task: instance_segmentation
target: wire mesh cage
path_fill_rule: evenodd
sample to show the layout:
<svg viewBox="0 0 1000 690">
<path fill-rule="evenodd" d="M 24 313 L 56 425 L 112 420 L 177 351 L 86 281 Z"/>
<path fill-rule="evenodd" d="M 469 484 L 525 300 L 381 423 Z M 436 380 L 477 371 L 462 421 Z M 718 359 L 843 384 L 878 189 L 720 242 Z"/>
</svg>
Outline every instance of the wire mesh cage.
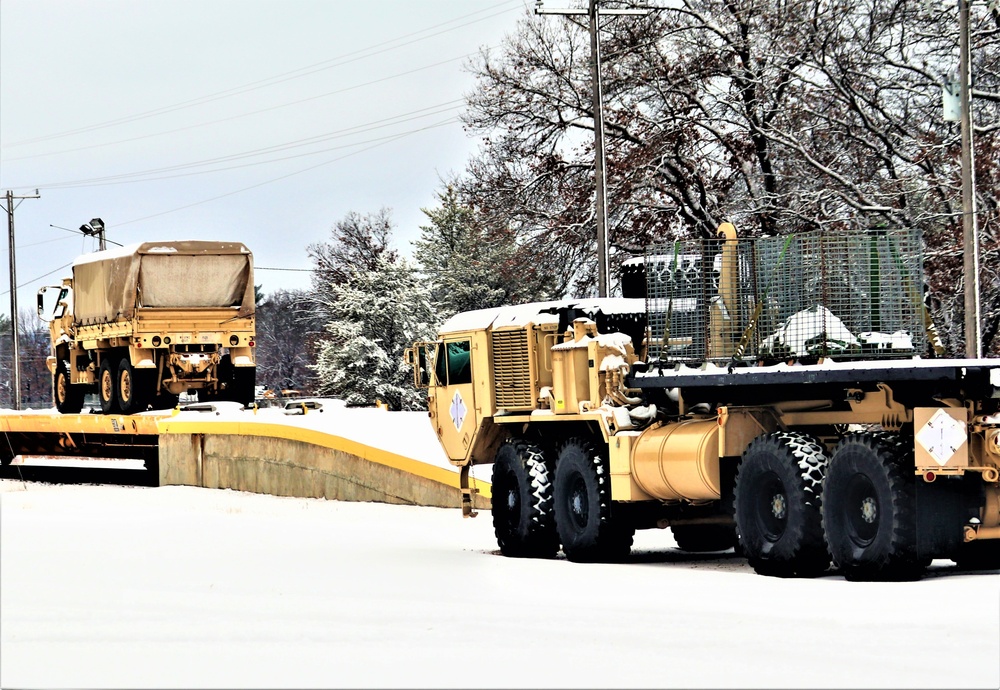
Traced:
<svg viewBox="0 0 1000 690">
<path fill-rule="evenodd" d="M 650 247 L 644 258 L 647 312 L 647 359 L 691 363 L 750 360 L 769 362 L 823 358 L 844 359 L 873 359 L 922 355 L 927 348 L 921 241 L 916 231 L 882 229 L 859 232 L 814 232 L 767 238 L 688 240 Z"/>
</svg>

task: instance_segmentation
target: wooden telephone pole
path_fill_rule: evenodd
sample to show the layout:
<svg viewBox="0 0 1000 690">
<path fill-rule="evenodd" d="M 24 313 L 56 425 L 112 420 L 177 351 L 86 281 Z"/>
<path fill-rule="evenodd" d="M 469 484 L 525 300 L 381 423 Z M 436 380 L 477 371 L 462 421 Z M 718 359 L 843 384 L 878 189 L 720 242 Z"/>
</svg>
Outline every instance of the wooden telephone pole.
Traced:
<svg viewBox="0 0 1000 690">
<path fill-rule="evenodd" d="M 595 208 L 598 256 L 598 297 L 607 297 L 609 292 L 609 267 L 607 221 L 607 206 L 604 141 L 603 95 L 601 85 L 599 27 L 598 20 L 600 15 L 646 15 L 650 9 L 616 9 L 600 10 L 598 0 L 589 0 L 588 8 L 545 8 L 542 0 L 536 0 L 535 14 L 588 15 L 589 25 L 591 53 L 592 102 L 595 142 Z"/>
<path fill-rule="evenodd" d="M 967 358 L 979 358 L 981 354 L 980 332 L 981 316 L 979 293 L 979 259 L 975 195 L 975 181 L 973 147 L 973 131 L 971 107 L 971 77 L 970 0 L 959 0 L 960 66 L 959 82 L 960 88 L 961 166 L 962 189 L 964 296 L 966 353 Z"/>
<path fill-rule="evenodd" d="M 8 217 L 10 292 L 12 340 L 12 378 L 11 383 L 12 389 L 13 409 L 21 410 L 20 365 L 18 335 L 18 315 L 15 246 L 14 221 L 14 211 L 19 204 L 21 200 L 28 199 L 41 198 L 37 189 L 34 195 L 14 195 L 12 191 L 8 190 L 5 196 L 6 204 L 4 208 Z"/>
</svg>

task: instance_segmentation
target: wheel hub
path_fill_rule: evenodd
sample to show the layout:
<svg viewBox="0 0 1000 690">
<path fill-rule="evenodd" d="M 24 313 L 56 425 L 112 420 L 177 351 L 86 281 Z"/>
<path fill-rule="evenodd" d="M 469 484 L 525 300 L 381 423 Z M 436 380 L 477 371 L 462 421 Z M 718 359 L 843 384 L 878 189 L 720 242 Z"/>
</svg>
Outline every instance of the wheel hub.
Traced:
<svg viewBox="0 0 1000 690">
<path fill-rule="evenodd" d="M 877 519 L 877 503 L 874 498 L 869 496 L 863 499 L 861 503 L 861 516 L 863 521 L 869 524 L 875 523 Z"/>
<path fill-rule="evenodd" d="M 589 501 L 586 484 L 582 477 L 576 477 L 571 490 L 568 495 L 569 509 L 574 522 L 578 528 L 582 529 L 587 526 L 589 515 Z"/>
<path fill-rule="evenodd" d="M 785 518 L 787 513 L 787 500 L 784 494 L 779 494 L 774 495 L 771 499 L 771 511 L 774 517 L 780 520 Z"/>
<path fill-rule="evenodd" d="M 855 545 L 864 548 L 870 546 L 875 540 L 879 533 L 880 513 L 876 490 L 869 477 L 861 473 L 857 473 L 847 482 L 845 506 L 856 506 L 847 511 L 848 518 L 847 525 L 848 536 Z"/>
<path fill-rule="evenodd" d="M 786 531 L 789 508 L 785 486 L 778 475 L 771 470 L 756 479 L 753 485 L 753 519 L 762 537 L 767 541 L 773 543 L 779 542 Z"/>
</svg>

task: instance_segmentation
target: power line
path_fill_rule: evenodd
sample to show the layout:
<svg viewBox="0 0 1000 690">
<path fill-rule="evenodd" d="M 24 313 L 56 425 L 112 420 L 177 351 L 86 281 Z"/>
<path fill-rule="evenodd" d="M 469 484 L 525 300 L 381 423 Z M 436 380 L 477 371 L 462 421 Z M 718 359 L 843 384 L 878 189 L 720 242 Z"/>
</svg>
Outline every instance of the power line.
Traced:
<svg viewBox="0 0 1000 690">
<path fill-rule="evenodd" d="M 22 283 L 17 286 L 19 290 L 55 273 L 64 269 L 72 265 L 72 261 L 53 270 Z M 11 291 L 8 289 L 1 292 L 0 295 L 8 294 Z"/>
<path fill-rule="evenodd" d="M 290 268 L 266 267 L 258 266 L 254 266 L 254 271 L 261 270 L 277 271 L 294 272 L 314 272 L 314 269 Z"/>
<path fill-rule="evenodd" d="M 92 237 L 95 235 L 91 232 L 85 231 L 83 228 L 89 226 L 83 226 L 78 230 L 74 230 L 51 224 L 48 226 L 51 227 L 68 231 L 74 234 L 80 235 L 84 237 Z M 103 222 L 101 232 L 102 232 L 101 239 L 102 242 L 109 242 L 119 247 L 124 247 L 121 243 L 103 237 Z M 102 251 L 105 247 L 101 247 Z"/>
<path fill-rule="evenodd" d="M 450 101 L 396 116 L 323 134 L 239 153 L 193 162 L 106 176 L 40 184 L 36 186 L 49 189 L 97 185 L 113 181 L 165 172 L 170 172 L 247 158 L 268 153 L 275 153 L 334 139 L 350 136 L 439 114 L 455 109 L 462 99 Z M 327 152 L 334 149 L 325 149 L 299 155 L 310 155 Z M 206 172 L 213 172 L 247 166 L 234 166 L 229 168 L 221 168 Z M 284 159 L 273 159 L 250 164 L 254 165 Z M 166 178 L 160 177 L 146 177 L 143 181 Z M 360 145 L 368 142 L 357 142 L 346 146 Z"/>
<path fill-rule="evenodd" d="M 362 88 L 437 67 L 468 58 L 476 53 L 466 54 L 413 69 L 328 92 L 289 102 L 255 110 L 228 117 L 135 137 L 99 144 L 41 154 L 11 158 L 6 158 L 9 162 L 82 151 L 141 140 L 206 127 L 305 103 Z"/>
<path fill-rule="evenodd" d="M 448 21 L 365 48 L 354 51 L 308 66 L 197 98 L 97 124 L 10 143 L 3 146 L 8 148 L 47 141 L 115 126 L 200 105 L 282 83 L 318 72 L 393 50 L 483 21 L 516 9 L 511 7 L 475 20 L 462 24 L 397 45 L 376 49 L 387 44 L 402 40 L 494 9 L 503 5 L 520 4 L 519 0 L 506 0 L 491 6 Z"/>
<path fill-rule="evenodd" d="M 56 238 L 25 244 L 18 245 L 18 248 L 21 249 L 48 244 L 56 242 L 62 242 L 72 238 L 64 237 L 56 237 Z"/>
<path fill-rule="evenodd" d="M 320 150 L 274 158 L 236 165 L 199 171 L 188 172 L 132 179 L 130 174 L 85 180 L 75 183 L 68 183 L 39 185 L 48 189 L 85 188 L 118 184 L 128 184 L 178 178 L 220 172 L 285 161 L 329 152 L 376 142 L 389 141 L 426 130 L 458 121 L 458 117 L 451 117 L 438 123 L 398 134 L 388 135 L 360 142 L 349 143 Z"/>
<path fill-rule="evenodd" d="M 356 151 L 283 175 L 246 187 L 171 209 L 126 221 L 115 225 L 122 226 L 165 215 L 227 197 L 264 186 L 344 159 L 392 142 L 410 135 L 438 127 L 449 123 L 447 121 L 419 129 L 404 133 Z"/>
</svg>

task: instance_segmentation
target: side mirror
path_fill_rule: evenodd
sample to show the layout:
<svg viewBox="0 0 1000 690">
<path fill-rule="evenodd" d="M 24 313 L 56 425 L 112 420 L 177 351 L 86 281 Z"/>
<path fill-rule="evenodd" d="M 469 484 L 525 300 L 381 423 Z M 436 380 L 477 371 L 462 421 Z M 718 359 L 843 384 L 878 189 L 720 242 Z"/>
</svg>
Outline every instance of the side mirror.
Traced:
<svg viewBox="0 0 1000 690">
<path fill-rule="evenodd" d="M 67 293 L 63 287 L 50 285 L 40 288 L 37 293 L 36 300 L 36 307 L 37 313 L 40 319 L 47 323 L 63 317 L 67 309 Z M 46 310 L 46 292 L 50 290 L 56 291 L 58 294 L 55 305 L 51 309 Z"/>
<path fill-rule="evenodd" d="M 59 316 L 54 316 L 52 310 L 46 313 L 45 302 L 45 293 L 49 290 L 59 290 L 59 288 L 54 286 L 44 286 L 38 290 L 36 300 L 37 313 L 41 320 L 48 323 Z"/>
<path fill-rule="evenodd" d="M 413 367 L 414 382 L 414 386 L 419 389 L 427 388 L 432 384 L 431 376 L 428 366 L 428 350 L 433 353 L 437 343 L 416 343 L 410 348 L 404 351 L 404 362 Z"/>
</svg>

